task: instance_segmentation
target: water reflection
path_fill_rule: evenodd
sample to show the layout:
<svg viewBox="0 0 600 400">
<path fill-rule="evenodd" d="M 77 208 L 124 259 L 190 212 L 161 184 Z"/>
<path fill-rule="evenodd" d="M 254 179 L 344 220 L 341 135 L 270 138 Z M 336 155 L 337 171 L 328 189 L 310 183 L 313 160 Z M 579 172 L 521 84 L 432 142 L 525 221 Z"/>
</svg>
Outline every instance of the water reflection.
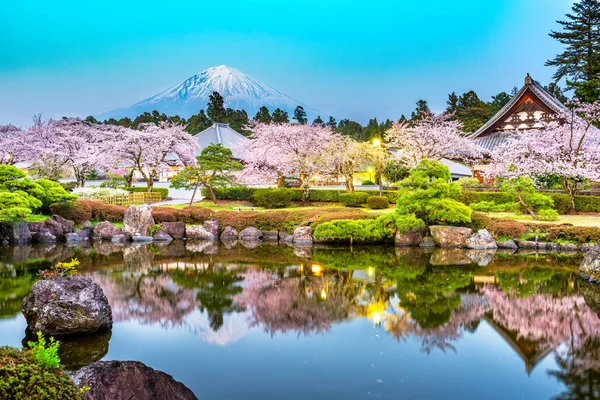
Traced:
<svg viewBox="0 0 600 400">
<path fill-rule="evenodd" d="M 582 256 L 544 253 L 520 255 L 447 249 L 424 251 L 420 249 L 315 247 L 310 250 L 285 246 L 244 246 L 234 243 L 218 247 L 213 244 L 176 241 L 169 244 L 135 246 L 110 243 L 94 243 L 92 247 L 80 249 L 56 245 L 39 249 L 35 246 L 0 247 L 0 318 L 8 319 L 18 317 L 22 300 L 35 280 L 35 272 L 53 262 L 78 257 L 85 273 L 102 286 L 111 304 L 115 325 L 131 323 L 154 326 L 166 331 L 184 329 L 206 342 L 223 346 L 239 341 L 253 331 L 265 333 L 272 337 L 284 334 L 314 337 L 329 335 L 336 324 L 367 320 L 387 337 L 400 343 L 416 342 L 424 354 L 458 352 L 460 342 L 486 325 L 521 359 L 527 375 L 549 357 L 555 361 L 547 375 L 562 384 L 565 390 L 557 399 L 596 398 L 600 395 L 599 375 L 600 367 L 600 289 L 582 284 L 576 270 Z M 102 337 L 90 337 L 63 343 L 61 358 L 73 369 L 104 357 L 109 347 L 110 333 Z"/>
</svg>

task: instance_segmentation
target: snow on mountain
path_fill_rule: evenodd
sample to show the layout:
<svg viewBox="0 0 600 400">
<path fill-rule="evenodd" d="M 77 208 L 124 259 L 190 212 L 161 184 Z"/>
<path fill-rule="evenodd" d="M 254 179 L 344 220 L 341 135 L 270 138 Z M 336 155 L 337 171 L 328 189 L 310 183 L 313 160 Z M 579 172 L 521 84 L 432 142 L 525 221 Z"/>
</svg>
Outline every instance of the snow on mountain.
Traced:
<svg viewBox="0 0 600 400">
<path fill-rule="evenodd" d="M 325 120 L 325 115 L 309 106 L 290 97 L 285 94 L 242 73 L 236 69 L 222 65 L 206 69 L 181 83 L 151 97 L 127 107 L 122 108 L 98 115 L 97 119 L 102 120 L 113 118 L 119 119 L 125 117 L 134 118 L 143 112 L 157 110 L 168 115 L 178 115 L 185 118 L 197 113 L 202 109 L 206 110 L 206 106 L 213 91 L 219 92 L 225 98 L 225 107 L 246 110 L 251 119 L 262 105 L 267 106 L 271 112 L 277 108 L 288 112 L 290 120 L 293 116 L 293 112 L 297 105 L 303 106 L 309 117 L 313 118 L 319 115 Z"/>
</svg>

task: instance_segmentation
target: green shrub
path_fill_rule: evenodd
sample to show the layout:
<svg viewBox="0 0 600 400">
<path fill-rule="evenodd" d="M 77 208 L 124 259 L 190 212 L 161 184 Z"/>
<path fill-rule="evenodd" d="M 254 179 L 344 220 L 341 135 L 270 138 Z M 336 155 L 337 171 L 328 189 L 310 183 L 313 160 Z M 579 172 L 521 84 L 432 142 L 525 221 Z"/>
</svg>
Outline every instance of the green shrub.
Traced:
<svg viewBox="0 0 600 400">
<path fill-rule="evenodd" d="M 369 196 L 367 199 L 367 204 L 369 208 L 374 209 L 385 209 L 389 207 L 389 199 L 385 196 Z"/>
<path fill-rule="evenodd" d="M 39 179 L 34 182 L 42 187 L 43 191 L 38 198 L 42 201 L 42 207 L 47 210 L 51 204 L 67 200 L 72 200 L 77 198 L 77 196 L 67 192 L 61 184 L 57 182 L 46 179 Z"/>
<path fill-rule="evenodd" d="M 558 212 L 556 210 L 549 208 L 545 208 L 547 209 L 543 209 L 539 210 L 538 214 L 538 218 L 543 221 L 554 221 L 558 220 L 559 216 Z"/>
<path fill-rule="evenodd" d="M 54 337 L 50 337 L 48 344 L 42 332 L 38 331 L 37 336 L 38 342 L 28 341 L 27 344 L 30 349 L 33 358 L 38 364 L 51 370 L 60 367 L 60 359 L 58 355 L 59 342 L 54 339 Z"/>
<path fill-rule="evenodd" d="M 585 212 L 600 212 L 600 196 L 575 196 L 574 200 L 575 206 L 576 211 Z M 569 195 L 564 195 L 567 196 Z"/>
<path fill-rule="evenodd" d="M 339 195 L 339 200 L 344 206 L 349 207 L 359 207 L 363 205 L 367 202 L 368 197 L 369 197 L 367 193 L 361 192 L 353 192 L 351 193 L 343 193 Z"/>
<path fill-rule="evenodd" d="M 237 187 L 217 188 L 213 188 L 215 194 L 218 200 L 231 200 L 246 201 L 250 201 L 253 194 L 257 189 L 243 186 L 235 186 Z M 204 188 L 200 190 L 203 197 L 210 197 L 208 189 Z"/>
<path fill-rule="evenodd" d="M 4 191 L 0 191 L 0 221 L 13 221 L 25 218 L 32 214 L 32 210 L 33 208 L 30 200 L 36 200 L 36 199 L 21 191 L 12 192 Z M 41 204 L 38 199 L 39 204 Z"/>
<path fill-rule="evenodd" d="M 469 205 L 472 209 L 476 211 L 487 212 L 494 212 L 497 206 L 495 202 L 489 201 L 480 201 L 482 202 L 472 203 Z"/>
<path fill-rule="evenodd" d="M 551 226 L 546 233 L 547 239 L 552 241 L 561 240 L 572 241 L 582 243 L 600 243 L 600 228 L 596 227 L 585 227 L 563 226 Z"/>
<path fill-rule="evenodd" d="M 486 229 L 497 239 L 501 237 L 507 237 L 514 238 L 521 237 L 527 230 L 527 226 L 523 223 L 512 219 L 496 218 L 492 218 L 480 212 L 473 212 L 471 216 L 472 221 L 468 226 L 475 230 Z"/>
<path fill-rule="evenodd" d="M 477 188 L 482 186 L 481 182 L 476 178 L 469 177 L 465 177 L 457 180 L 456 183 L 460 185 L 463 188 Z"/>
<path fill-rule="evenodd" d="M 337 220 L 323 223 L 317 226 L 313 234 L 316 241 L 338 242 L 346 242 L 369 243 L 378 242 L 392 237 L 392 232 L 384 227 L 375 220 Z"/>
<path fill-rule="evenodd" d="M 148 235 L 151 236 L 152 236 L 157 232 L 161 230 L 162 230 L 161 226 L 157 224 L 153 224 L 148 230 Z"/>
<path fill-rule="evenodd" d="M 18 168 L 14 166 L 10 165 L 6 165 L 0 164 L 0 184 L 8 181 L 20 179 L 25 178 L 26 174 Z"/>
<path fill-rule="evenodd" d="M 118 222 L 122 222 L 126 208 L 121 206 L 107 204 L 96 200 L 91 200 L 77 199 L 79 200 L 56 203 L 50 206 L 51 212 L 64 218 L 72 220 L 79 224 L 91 220 Z"/>
<path fill-rule="evenodd" d="M 7 347 L 0 347 L 0 399 L 30 399 L 34 400 L 81 399 L 81 392 L 61 368 L 49 368 L 45 365 L 37 362 L 33 352 Z"/>
<path fill-rule="evenodd" d="M 385 161 L 382 168 L 382 176 L 388 181 L 394 183 L 398 182 L 404 179 L 409 175 L 410 169 L 407 165 L 403 160 L 395 159 L 390 159 Z"/>
<path fill-rule="evenodd" d="M 73 181 L 71 182 L 60 182 L 60 185 L 66 190 L 64 191 L 70 192 L 77 187 L 77 182 Z"/>
<path fill-rule="evenodd" d="M 313 189 L 315 190 L 310 190 L 309 195 L 309 200 L 315 202 L 339 202 L 339 195 L 346 192 L 341 190 L 319 189 Z M 301 200 L 302 190 L 300 189 L 292 189 L 294 193 L 297 193 L 298 199 L 295 198 L 294 200 Z"/>
<path fill-rule="evenodd" d="M 380 225 L 395 232 L 406 232 L 412 229 L 421 228 L 425 227 L 425 223 L 420 219 L 419 219 L 413 214 L 401 214 L 394 212 L 378 217 L 376 220 Z"/>
<path fill-rule="evenodd" d="M 366 180 L 362 182 L 362 185 L 374 185 L 376 184 L 372 181 L 370 180 Z"/>
<path fill-rule="evenodd" d="M 257 206 L 266 208 L 270 209 L 281 208 L 286 208 L 291 204 L 293 193 L 292 189 L 282 188 L 275 189 L 261 189 L 255 191 L 251 198 L 252 203 Z"/>
</svg>

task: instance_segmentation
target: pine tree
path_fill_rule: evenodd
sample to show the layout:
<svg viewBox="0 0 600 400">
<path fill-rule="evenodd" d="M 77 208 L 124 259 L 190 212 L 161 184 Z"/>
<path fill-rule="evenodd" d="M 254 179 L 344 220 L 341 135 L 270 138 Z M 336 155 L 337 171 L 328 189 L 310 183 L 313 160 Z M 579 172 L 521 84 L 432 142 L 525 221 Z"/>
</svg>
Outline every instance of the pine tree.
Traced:
<svg viewBox="0 0 600 400">
<path fill-rule="evenodd" d="M 492 101 L 488 103 L 489 110 L 491 115 L 494 115 L 508 103 L 513 96 L 505 92 L 501 92 L 496 95 L 492 97 Z"/>
<path fill-rule="evenodd" d="M 194 114 L 189 118 L 187 128 L 186 126 L 186 131 L 192 135 L 195 135 L 204 130 L 210 127 L 212 124 L 211 120 L 207 116 L 204 110 L 200 110 L 198 114 Z"/>
<path fill-rule="evenodd" d="M 567 90 L 573 89 L 576 97 L 585 102 L 592 102 L 600 98 L 600 0 L 582 0 L 572 6 L 572 13 L 566 14 L 567 21 L 557 21 L 563 28 L 562 32 L 552 31 L 549 35 L 565 46 L 564 51 L 553 59 L 547 61 L 545 65 L 558 67 L 553 77 L 557 83 L 561 78 L 566 78 Z"/>
<path fill-rule="evenodd" d="M 562 103 L 565 104 L 568 100 L 567 96 L 564 94 L 563 90 L 557 83 L 553 82 L 550 83 L 550 84 L 544 87 L 545 89 L 555 97 Z"/>
<path fill-rule="evenodd" d="M 299 124 L 303 125 L 307 123 L 308 121 L 306 114 L 302 106 L 298 105 L 295 110 L 294 113 L 294 118 Z"/>
<path fill-rule="evenodd" d="M 289 123 L 289 117 L 287 112 L 278 108 L 273 111 L 272 118 L 273 123 L 278 124 L 282 124 Z"/>
<path fill-rule="evenodd" d="M 324 125 L 324 121 L 322 120 L 320 116 L 317 116 L 317 118 L 313 120 L 313 121 L 312 125 L 315 126 L 319 125 L 323 126 Z"/>
<path fill-rule="evenodd" d="M 416 109 L 411 114 L 411 120 L 419 120 L 423 119 L 424 116 L 432 113 L 430 109 L 426 100 L 421 99 L 416 102 Z"/>
<path fill-rule="evenodd" d="M 455 92 L 450 93 L 448 96 L 446 112 L 450 113 L 455 112 L 457 111 L 458 107 L 458 97 Z"/>
<path fill-rule="evenodd" d="M 226 108 L 226 116 L 224 122 L 230 125 L 230 127 L 236 131 L 245 135 L 249 135 L 251 133 L 250 130 L 246 129 L 249 121 L 249 118 L 245 110 L 234 110 L 230 108 Z"/>
<path fill-rule="evenodd" d="M 326 126 L 328 126 L 332 129 L 336 129 L 337 125 L 336 119 L 332 116 L 331 117 L 330 115 L 329 120 L 326 124 Z"/>
<path fill-rule="evenodd" d="M 363 127 L 358 122 L 352 121 L 348 119 L 342 119 L 339 123 L 336 131 L 341 134 L 349 137 L 355 140 L 360 141 L 364 141 L 365 139 L 363 136 Z"/>
<path fill-rule="evenodd" d="M 206 113 L 213 122 L 217 122 L 226 123 L 226 111 L 224 105 L 224 98 L 215 90 L 209 97 L 209 104 L 208 102 Z"/>
<path fill-rule="evenodd" d="M 274 120 L 273 119 L 270 114 L 268 109 L 266 106 L 262 106 L 256 114 L 254 118 L 255 121 L 260 122 L 266 124 L 270 124 Z"/>
</svg>

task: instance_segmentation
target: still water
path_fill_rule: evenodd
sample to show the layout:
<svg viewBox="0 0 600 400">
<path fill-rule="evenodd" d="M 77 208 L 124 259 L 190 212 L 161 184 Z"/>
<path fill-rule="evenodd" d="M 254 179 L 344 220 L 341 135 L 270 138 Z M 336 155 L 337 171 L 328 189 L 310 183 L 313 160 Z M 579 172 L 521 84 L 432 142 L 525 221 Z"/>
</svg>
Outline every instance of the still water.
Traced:
<svg viewBox="0 0 600 400">
<path fill-rule="evenodd" d="M 19 306 L 36 278 L 36 272 L 56 262 L 79 258 L 82 273 L 101 285 L 112 306 L 114 323 L 112 332 L 66 340 L 61 345 L 61 360 L 71 371 L 96 360 L 138 360 L 170 374 L 193 390 L 200 399 L 551 399 L 591 399 L 600 397 L 600 326 L 598 292 L 581 282 L 576 271 L 581 255 L 492 253 L 450 249 L 422 250 L 379 247 L 337 247 L 293 248 L 283 245 L 244 246 L 175 242 L 164 247 L 95 243 L 89 247 L 73 248 L 62 245 L 0 247 L 0 345 L 21 346 L 29 339 Z"/>
</svg>

